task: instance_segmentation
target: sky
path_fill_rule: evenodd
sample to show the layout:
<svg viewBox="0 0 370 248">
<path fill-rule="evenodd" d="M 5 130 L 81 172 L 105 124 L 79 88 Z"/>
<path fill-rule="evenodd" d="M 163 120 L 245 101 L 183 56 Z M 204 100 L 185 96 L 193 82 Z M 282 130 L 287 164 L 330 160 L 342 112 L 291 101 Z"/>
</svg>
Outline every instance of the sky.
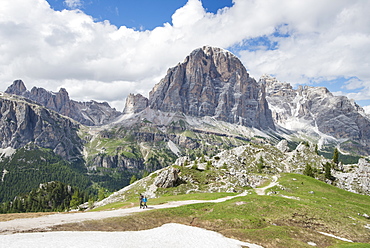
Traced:
<svg viewBox="0 0 370 248">
<path fill-rule="evenodd" d="M 191 51 L 204 45 L 209 45 L 226 49 L 238 56 L 247 69 L 250 75 L 257 80 L 264 74 L 272 75 L 282 82 L 289 82 L 294 88 L 299 85 L 324 86 L 336 95 L 344 95 L 354 100 L 370 114 L 370 16 L 367 12 L 370 8 L 370 1 L 364 0 L 208 0 L 138 0 L 134 1 L 122 0 L 1 0 L 0 5 L 0 91 L 4 91 L 15 79 L 22 79 L 28 88 L 41 87 L 51 91 L 57 91 L 62 87 L 69 91 L 70 98 L 80 101 L 105 101 L 122 112 L 126 98 L 129 93 L 138 93 L 147 96 L 154 85 L 164 77 L 168 68 L 175 66 L 185 58 Z"/>
</svg>

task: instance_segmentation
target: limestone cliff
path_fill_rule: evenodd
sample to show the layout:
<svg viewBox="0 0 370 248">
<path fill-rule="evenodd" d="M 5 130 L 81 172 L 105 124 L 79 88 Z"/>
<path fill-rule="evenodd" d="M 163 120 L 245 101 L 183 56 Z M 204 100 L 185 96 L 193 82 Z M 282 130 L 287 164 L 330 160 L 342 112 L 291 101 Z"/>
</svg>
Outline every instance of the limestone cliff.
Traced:
<svg viewBox="0 0 370 248">
<path fill-rule="evenodd" d="M 126 114 L 134 113 L 138 113 L 145 109 L 148 105 L 148 99 L 140 94 L 135 94 L 137 95 L 131 94 L 129 94 L 128 98 L 127 96 L 125 107 L 123 113 Z"/>
<path fill-rule="evenodd" d="M 5 94 L 0 97 L 0 147 L 3 148 L 11 147 L 15 149 L 23 147 L 30 142 L 35 144 L 40 147 L 52 149 L 55 153 L 67 159 L 71 159 L 76 157 L 80 157 L 83 145 L 83 141 L 78 137 L 77 132 L 79 127 L 77 123 L 53 111 L 31 102 L 24 98 L 11 96 Z"/>
<path fill-rule="evenodd" d="M 91 125 L 89 126 L 106 124 L 112 121 L 120 115 L 121 113 L 110 107 L 108 103 L 105 102 L 101 103 L 95 101 L 85 102 L 78 102 L 70 99 L 67 91 L 62 87 L 58 92 L 54 93 L 41 88 L 33 87 L 30 92 L 26 88 L 22 80 L 15 80 L 13 83 L 5 92 L 11 94 L 19 95 L 36 102 L 63 115 L 67 116 L 85 125 Z"/>
<path fill-rule="evenodd" d="M 219 48 L 206 46 L 202 48 L 194 50 L 183 62 L 168 70 L 167 74 L 153 89 L 149 94 L 149 104 L 150 108 L 167 112 L 178 112 L 197 117 L 212 116 L 219 120 L 260 129 L 275 129 L 270 109 L 265 98 L 265 92 L 264 85 L 258 83 L 248 75 L 247 71 L 238 58 L 229 52 Z"/>
<path fill-rule="evenodd" d="M 261 80 L 266 86 L 267 96 L 267 100 L 272 111 L 275 123 L 287 129 L 297 131 L 303 131 L 311 134 L 315 133 L 323 138 L 330 136 L 342 141 L 355 141 L 342 143 L 341 147 L 347 150 L 364 155 L 370 154 L 370 120 L 366 115 L 363 109 L 353 101 L 344 96 L 334 96 L 328 89 L 321 87 L 301 86 L 295 89 L 288 83 L 282 83 L 271 77 L 267 76 L 263 76 Z"/>
</svg>

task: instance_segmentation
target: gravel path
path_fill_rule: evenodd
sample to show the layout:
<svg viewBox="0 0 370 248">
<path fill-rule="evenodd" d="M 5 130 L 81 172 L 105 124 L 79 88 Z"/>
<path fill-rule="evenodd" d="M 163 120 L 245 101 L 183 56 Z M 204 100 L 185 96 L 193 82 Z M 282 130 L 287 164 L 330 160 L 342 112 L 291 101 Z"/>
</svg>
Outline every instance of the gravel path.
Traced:
<svg viewBox="0 0 370 248">
<path fill-rule="evenodd" d="M 95 220 L 108 218 L 115 217 L 125 216 L 134 213 L 144 211 L 149 211 L 155 209 L 159 209 L 176 207 L 184 205 L 199 203 L 214 202 L 221 202 L 240 196 L 246 195 L 246 192 L 235 196 L 230 196 L 214 200 L 194 200 L 171 202 L 159 205 L 150 206 L 146 209 L 141 209 L 138 207 L 114 210 L 109 211 L 89 212 L 64 213 L 41 216 L 42 217 L 32 218 L 16 219 L 9 221 L 4 222 L 0 222 L 0 234 L 9 234 L 21 232 L 31 232 L 36 230 L 40 231 L 42 230 L 47 231 L 50 227 L 63 224 L 80 222 L 88 220 Z"/>
<path fill-rule="evenodd" d="M 256 248 L 263 248 L 262 246 L 224 237 L 219 233 L 196 227 L 172 223 L 166 224 L 160 227 L 148 230 L 132 232 L 133 231 L 121 232 L 46 232 L 52 226 L 69 223 L 123 216 L 142 211 L 149 211 L 155 209 L 171 208 L 190 204 L 212 202 L 222 202 L 240 196 L 245 196 L 247 192 L 235 196 L 231 196 L 214 200 L 194 200 L 171 202 L 165 204 L 150 206 L 146 209 L 132 208 L 114 210 L 110 211 L 69 213 L 48 215 L 35 218 L 15 219 L 10 221 L 0 222 L 0 246 L 10 248 L 32 247 L 37 248 L 45 248 L 52 247 L 56 248 L 73 247 L 77 248 L 88 247 L 105 247 L 114 248 L 129 247 L 133 248 L 150 247 L 173 248 L 206 248 L 210 247 L 223 248 L 239 248 L 243 247 Z M 36 230 L 41 232 L 31 232 Z"/>
<path fill-rule="evenodd" d="M 265 191 L 269 188 L 276 186 L 278 184 L 277 179 L 278 181 L 278 177 L 275 174 L 272 178 L 273 180 L 269 185 L 262 188 L 255 188 L 255 192 L 259 195 L 265 195 Z"/>
</svg>

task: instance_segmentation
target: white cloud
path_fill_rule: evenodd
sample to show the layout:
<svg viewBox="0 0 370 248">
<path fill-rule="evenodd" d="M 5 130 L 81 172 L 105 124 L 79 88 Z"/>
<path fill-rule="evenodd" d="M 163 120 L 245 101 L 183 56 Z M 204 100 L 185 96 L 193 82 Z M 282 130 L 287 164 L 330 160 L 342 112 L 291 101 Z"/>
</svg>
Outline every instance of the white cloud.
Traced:
<svg viewBox="0 0 370 248">
<path fill-rule="evenodd" d="M 186 26 L 191 26 L 195 24 L 202 19 L 205 15 L 206 14 L 201 2 L 197 0 L 189 0 L 186 5 L 179 9 L 173 14 L 172 19 L 173 26 L 176 28 Z"/>
<path fill-rule="evenodd" d="M 65 0 L 64 3 L 67 7 L 71 9 L 75 9 L 81 7 L 82 5 L 82 4 L 81 0 Z"/>
<path fill-rule="evenodd" d="M 203 8 L 199 0 L 189 0 L 186 5 L 176 11 L 172 17 L 172 25 L 168 23 L 151 31 L 138 31 L 123 26 L 117 27 L 105 22 L 95 23 L 93 18 L 76 9 L 81 6 L 82 1 L 65 1 L 66 5 L 73 10 L 53 11 L 45 0 L 5 0 L 0 2 L 0 90 L 5 90 L 14 79 L 22 78 L 28 87 L 35 85 L 50 90 L 56 90 L 60 87 L 65 87 L 73 99 L 82 100 L 106 100 L 121 109 L 125 97 L 129 92 L 148 95 L 149 90 L 165 75 L 166 70 L 184 59 L 193 49 L 206 45 L 218 46 L 224 48 L 242 46 L 246 40 L 264 36 L 277 44 L 277 50 L 240 51 L 241 59 L 252 75 L 257 78 L 264 73 L 273 74 L 281 81 L 287 81 L 293 83 L 308 83 L 308 79 L 317 78 L 356 77 L 362 82 L 370 82 L 370 75 L 368 58 L 370 53 L 370 16 L 367 12 L 370 7 L 370 1 L 338 0 L 334 2 L 327 0 L 297 1 L 293 0 L 276 1 L 272 0 L 257 1 L 247 0 L 234 0 L 233 7 L 221 9 L 217 14 L 207 13 Z M 361 98 L 370 99 L 369 86 L 360 92 Z M 273 35 L 278 30 L 281 36 Z"/>
<path fill-rule="evenodd" d="M 363 109 L 364 109 L 366 114 L 370 115 L 370 105 L 368 106 L 364 106 Z"/>
</svg>

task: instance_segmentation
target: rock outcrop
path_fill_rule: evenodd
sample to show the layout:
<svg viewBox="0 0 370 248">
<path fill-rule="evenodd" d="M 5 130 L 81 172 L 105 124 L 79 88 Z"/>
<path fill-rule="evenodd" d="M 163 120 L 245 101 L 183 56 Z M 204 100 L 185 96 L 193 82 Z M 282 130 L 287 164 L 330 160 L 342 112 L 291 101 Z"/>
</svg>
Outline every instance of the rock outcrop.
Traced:
<svg viewBox="0 0 370 248">
<path fill-rule="evenodd" d="M 370 175 L 370 163 L 363 158 L 360 158 L 357 165 L 350 165 L 346 167 L 344 172 L 338 171 L 333 171 L 333 175 L 336 179 L 334 183 L 337 187 L 341 188 L 348 191 L 368 195 L 370 195 L 370 183 L 369 179 Z"/>
<path fill-rule="evenodd" d="M 163 188 L 167 188 L 177 186 L 179 179 L 178 172 L 179 174 L 179 169 L 172 167 L 167 168 L 169 169 L 164 170 L 158 175 L 154 182 L 155 186 Z"/>
<path fill-rule="evenodd" d="M 39 105 L 26 101 L 22 98 L 16 99 L 3 96 L 0 99 L 0 147 L 3 148 L 11 147 L 15 149 L 21 148 L 31 142 L 40 147 L 52 149 L 55 153 L 67 159 L 70 159 L 81 156 L 81 152 L 83 148 L 83 142 L 79 137 L 77 133 L 79 127 L 77 123 Z"/>
<path fill-rule="evenodd" d="M 131 171 L 145 170 L 144 169 L 144 161 L 143 159 L 139 159 L 127 158 L 121 155 L 116 155 L 112 156 L 108 155 L 100 156 L 99 155 L 95 157 L 89 166 L 91 168 L 101 167 L 104 168 L 120 168 L 124 170 Z"/>
<path fill-rule="evenodd" d="M 131 94 L 129 94 L 128 98 L 127 96 L 125 107 L 123 113 L 126 114 L 133 114 L 138 113 L 144 110 L 148 105 L 148 99 L 140 94 L 135 94 L 137 95 Z"/>
<path fill-rule="evenodd" d="M 95 101 L 85 102 L 78 102 L 70 99 L 66 89 L 62 88 L 56 93 L 51 92 L 41 88 L 33 87 L 30 92 L 26 88 L 22 80 L 15 80 L 11 86 L 9 86 L 5 93 L 18 95 L 29 99 L 61 114 L 69 117 L 85 125 L 91 125 L 89 126 L 106 124 L 112 121 L 120 115 L 121 113 L 110 107 L 107 102 L 99 103 Z"/>
<path fill-rule="evenodd" d="M 275 129 L 270 109 L 265 98 L 265 90 L 264 85 L 258 83 L 248 75 L 247 71 L 238 58 L 229 52 L 222 49 L 206 46 L 202 48 L 194 50 L 190 55 L 186 57 L 185 61 L 168 70 L 167 74 L 153 89 L 149 94 L 149 104 L 150 108 L 167 112 L 180 112 L 186 115 L 199 117 L 208 116 L 212 116 L 219 120 L 223 121 L 261 129 Z"/>
</svg>

